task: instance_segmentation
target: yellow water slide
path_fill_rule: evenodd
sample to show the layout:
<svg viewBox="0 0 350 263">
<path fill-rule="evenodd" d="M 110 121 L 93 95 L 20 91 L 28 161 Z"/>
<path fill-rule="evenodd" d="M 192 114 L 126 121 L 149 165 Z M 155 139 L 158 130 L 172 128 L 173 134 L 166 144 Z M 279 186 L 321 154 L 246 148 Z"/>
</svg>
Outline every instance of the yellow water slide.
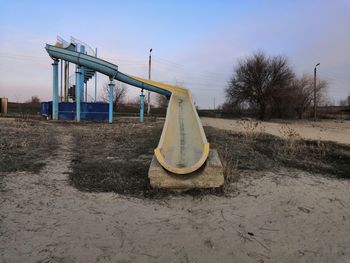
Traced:
<svg viewBox="0 0 350 263">
<path fill-rule="evenodd" d="M 209 152 L 209 144 L 207 141 L 202 125 L 193 102 L 191 92 L 186 89 L 140 78 L 133 76 L 128 76 L 140 81 L 162 89 L 170 91 L 172 94 L 169 101 L 165 123 L 158 146 L 154 151 L 156 157 L 159 163 L 167 170 L 176 174 L 187 174 L 195 171 L 201 167 L 207 159 Z"/>
</svg>

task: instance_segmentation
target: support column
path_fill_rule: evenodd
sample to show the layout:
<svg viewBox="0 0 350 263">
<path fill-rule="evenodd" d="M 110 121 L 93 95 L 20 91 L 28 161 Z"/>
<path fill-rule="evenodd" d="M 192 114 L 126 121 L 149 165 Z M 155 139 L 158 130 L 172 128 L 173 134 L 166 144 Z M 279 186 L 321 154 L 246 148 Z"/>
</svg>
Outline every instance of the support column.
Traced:
<svg viewBox="0 0 350 263">
<path fill-rule="evenodd" d="M 85 102 L 85 88 L 84 79 L 85 69 L 82 65 L 80 68 L 80 86 L 81 84 L 80 89 L 81 95 L 80 93 L 81 101 L 84 102 Z"/>
<path fill-rule="evenodd" d="M 77 66 L 76 69 L 76 83 L 75 92 L 76 110 L 76 121 L 78 122 L 80 121 L 81 111 L 81 90 L 80 92 L 81 84 L 81 71 L 80 66 Z"/>
<path fill-rule="evenodd" d="M 52 110 L 52 119 L 54 120 L 58 120 L 58 64 L 59 60 L 57 59 L 56 58 L 52 64 L 53 68 L 53 91 Z"/>
<path fill-rule="evenodd" d="M 64 69 L 65 71 L 64 76 L 65 74 L 64 92 L 64 102 L 68 102 L 68 95 L 69 79 L 69 62 L 65 61 Z"/>
<path fill-rule="evenodd" d="M 143 93 L 143 89 L 141 90 L 140 101 L 140 122 L 143 123 L 144 121 L 144 99 L 145 95 Z"/>
<path fill-rule="evenodd" d="M 115 85 L 113 81 L 113 78 L 110 78 L 109 89 L 109 123 L 112 123 L 113 119 L 113 94 Z"/>
<path fill-rule="evenodd" d="M 60 78 L 60 96 L 59 101 L 62 102 L 63 100 L 63 61 L 61 58 L 60 65 L 61 63 Z"/>
<path fill-rule="evenodd" d="M 87 97 L 88 92 L 87 85 L 87 81 L 85 84 L 85 97 L 84 101 L 87 102 L 88 100 L 88 95 Z"/>
<path fill-rule="evenodd" d="M 81 84 L 80 88 L 81 94 L 81 100 L 85 102 L 86 102 L 85 100 L 85 96 L 84 79 L 85 71 L 85 67 L 81 66 L 80 70 L 81 74 L 81 80 L 80 84 Z M 80 45 L 80 48 L 79 52 L 83 54 L 87 53 L 85 51 L 85 47 L 84 45 Z"/>
</svg>

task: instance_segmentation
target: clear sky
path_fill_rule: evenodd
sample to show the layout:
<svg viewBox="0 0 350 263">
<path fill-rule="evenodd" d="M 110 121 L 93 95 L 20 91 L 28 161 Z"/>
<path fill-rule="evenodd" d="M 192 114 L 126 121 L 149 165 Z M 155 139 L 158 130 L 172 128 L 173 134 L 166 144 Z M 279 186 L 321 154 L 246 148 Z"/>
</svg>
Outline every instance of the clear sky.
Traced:
<svg viewBox="0 0 350 263">
<path fill-rule="evenodd" d="M 224 89 L 238 59 L 261 49 L 270 55 L 282 54 L 288 57 L 297 74 L 308 73 L 312 74 L 315 64 L 319 62 L 318 76 L 329 81 L 329 95 L 336 102 L 340 99 L 347 97 L 350 91 L 350 4 L 349 0 L 239 1 L 207 1 L 203 0 L 165 1 L 147 0 L 141 1 L 38 1 L 0 0 L 0 96 L 9 97 L 10 101 L 24 101 L 37 94 L 42 100 L 50 100 L 52 95 L 52 71 L 51 60 L 44 49 L 45 43 L 55 44 L 57 34 L 69 41 L 70 35 L 98 48 L 99 56 L 117 64 L 122 72 L 147 77 L 149 48 L 153 48 L 152 65 L 152 79 L 185 86 L 193 92 L 196 103 L 202 108 L 213 107 L 215 97 L 216 105 L 224 102 Z M 129 87 L 129 98 L 136 97 L 140 92 L 137 88 Z M 99 87 L 109 79 L 105 76 L 99 75 Z M 89 93 L 92 94 L 93 85 L 89 83 Z"/>
</svg>

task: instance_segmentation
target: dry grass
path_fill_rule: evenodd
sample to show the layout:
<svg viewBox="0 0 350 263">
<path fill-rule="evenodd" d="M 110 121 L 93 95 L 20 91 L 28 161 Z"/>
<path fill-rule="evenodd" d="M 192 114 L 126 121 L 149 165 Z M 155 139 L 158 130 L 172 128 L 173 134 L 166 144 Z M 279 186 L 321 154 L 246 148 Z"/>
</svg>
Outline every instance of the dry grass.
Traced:
<svg viewBox="0 0 350 263">
<path fill-rule="evenodd" d="M 212 143 L 212 147 L 217 148 L 224 166 L 225 171 L 227 172 L 226 177 L 232 177 L 230 171 L 234 169 L 236 174 L 235 178 L 239 178 L 243 170 L 245 174 L 247 173 L 254 174 L 254 171 L 265 171 L 280 169 L 281 167 L 299 169 L 312 173 L 316 173 L 343 178 L 350 178 L 350 146 L 337 144 L 332 142 L 325 142 L 306 140 L 301 140 L 297 133 L 293 130 L 287 127 L 282 130 L 286 137 L 282 139 L 271 135 L 261 134 L 255 137 L 254 141 L 250 140 L 246 141 L 247 134 L 218 130 L 211 127 L 205 127 L 208 139 Z"/>
<path fill-rule="evenodd" d="M 135 123 L 116 123 L 111 125 L 105 124 L 95 124 L 75 125 L 72 130 L 74 138 L 74 159 L 71 166 L 72 170 L 70 177 L 71 183 L 80 190 L 89 191 L 111 191 L 126 195 L 139 196 L 150 196 L 158 194 L 151 189 L 148 179 L 148 169 L 153 155 L 153 151 L 158 142 L 162 128 L 163 123 L 154 122 L 145 124 Z"/>
<path fill-rule="evenodd" d="M 242 120 L 238 121 L 238 125 L 241 126 L 241 127 L 243 131 L 242 133 L 245 139 L 249 142 L 255 141 L 258 137 L 263 135 L 265 132 L 265 128 L 261 121 L 257 121 L 249 119 L 250 120 Z"/>
<path fill-rule="evenodd" d="M 281 149 L 287 152 L 292 154 L 296 152 L 296 151 L 300 151 L 302 146 L 302 142 L 300 134 L 295 130 L 286 124 L 283 124 L 279 130 L 280 133 L 284 139 L 284 147 Z"/>
<path fill-rule="evenodd" d="M 45 164 L 45 159 L 49 156 L 54 153 L 54 149 L 58 145 L 54 135 L 54 129 L 51 125 L 47 125 L 46 123 L 25 118 L 20 118 L 13 120 L 1 119 L 0 124 L 0 172 L 12 172 L 19 171 L 38 172 Z"/>
<path fill-rule="evenodd" d="M 0 125 L 0 172 L 8 172 L 23 171 L 38 172 L 45 164 L 45 159 L 54 153 L 61 132 L 71 134 L 73 139 L 71 167 L 72 171 L 69 176 L 71 184 L 83 191 L 114 192 L 129 196 L 155 198 L 178 194 L 165 190 L 160 191 L 151 188 L 148 179 L 148 170 L 153 154 L 153 150 L 157 146 L 163 126 L 163 122 L 150 122 L 143 124 L 136 122 L 119 122 L 111 125 L 100 123 L 66 123 L 60 124 L 26 120 L 6 121 L 1 120 Z M 241 176 L 260 176 L 262 171 L 269 171 L 290 168 L 337 177 L 350 178 L 350 146 L 327 142 L 301 140 L 295 131 L 287 127 L 281 128 L 281 132 L 285 135 L 285 139 L 272 136 L 263 133 L 260 124 L 250 122 L 243 124 L 247 132 L 238 133 L 205 127 L 207 136 L 212 148 L 217 149 L 223 165 L 226 183 L 224 187 L 216 190 L 199 190 L 187 192 L 196 197 L 208 194 L 222 195 L 230 194 L 235 190 L 229 186 Z M 59 131 L 56 125 L 60 125 Z"/>
</svg>

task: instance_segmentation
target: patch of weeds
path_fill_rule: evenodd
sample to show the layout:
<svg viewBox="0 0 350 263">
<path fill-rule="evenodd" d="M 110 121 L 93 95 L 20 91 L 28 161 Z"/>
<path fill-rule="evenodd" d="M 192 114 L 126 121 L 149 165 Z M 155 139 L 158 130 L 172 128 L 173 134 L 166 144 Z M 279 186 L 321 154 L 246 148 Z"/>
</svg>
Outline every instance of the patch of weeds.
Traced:
<svg viewBox="0 0 350 263">
<path fill-rule="evenodd" d="M 297 168 L 313 173 L 319 173 L 327 175 L 331 175 L 340 178 L 350 178 L 350 146 L 346 145 L 342 145 L 332 142 L 324 142 L 308 140 L 301 140 L 299 150 L 291 154 L 278 155 L 278 160 L 283 163 L 284 166 Z"/>
<path fill-rule="evenodd" d="M 241 126 L 242 130 L 243 130 L 242 134 L 246 140 L 250 142 L 254 141 L 265 132 L 265 126 L 260 122 L 262 121 L 255 121 L 250 119 L 248 120 L 240 120 L 238 121 L 238 125 Z"/>
<path fill-rule="evenodd" d="M 242 140 L 247 136 L 244 134 L 219 130 L 211 127 L 204 127 L 208 136 L 208 140 L 213 142 L 212 147 L 217 148 L 223 164 L 226 178 L 230 174 L 225 167 L 235 167 L 237 175 L 240 175 L 242 171 L 257 171 L 278 169 L 280 167 L 288 167 L 303 170 L 312 173 L 320 173 L 329 176 L 335 176 L 341 178 L 350 178 L 350 146 L 338 144 L 333 142 L 305 140 L 302 140 L 299 134 L 295 130 L 283 125 L 280 131 L 285 139 L 266 134 L 264 134 L 254 137 L 254 141 L 250 140 L 248 141 Z"/>
<path fill-rule="evenodd" d="M 259 171 L 273 168 L 274 164 L 272 159 L 267 157 L 263 151 L 259 151 L 260 147 L 256 146 L 262 146 L 265 137 L 262 133 L 255 137 L 254 141 L 250 140 L 247 141 L 245 134 L 228 131 L 219 130 L 212 127 L 205 127 L 205 129 L 208 140 L 211 144 L 211 148 L 217 149 L 221 160 L 224 166 L 225 177 L 231 177 L 230 174 L 232 170 L 236 171 L 245 170 Z"/>
<path fill-rule="evenodd" d="M 300 150 L 301 142 L 301 137 L 299 133 L 297 131 L 285 124 L 284 126 L 283 124 L 279 130 L 279 131 L 282 136 L 283 139 L 284 137 L 284 142 L 285 144 L 283 148 L 281 148 L 287 152 L 285 153 L 290 153 L 292 154 Z"/>
</svg>

